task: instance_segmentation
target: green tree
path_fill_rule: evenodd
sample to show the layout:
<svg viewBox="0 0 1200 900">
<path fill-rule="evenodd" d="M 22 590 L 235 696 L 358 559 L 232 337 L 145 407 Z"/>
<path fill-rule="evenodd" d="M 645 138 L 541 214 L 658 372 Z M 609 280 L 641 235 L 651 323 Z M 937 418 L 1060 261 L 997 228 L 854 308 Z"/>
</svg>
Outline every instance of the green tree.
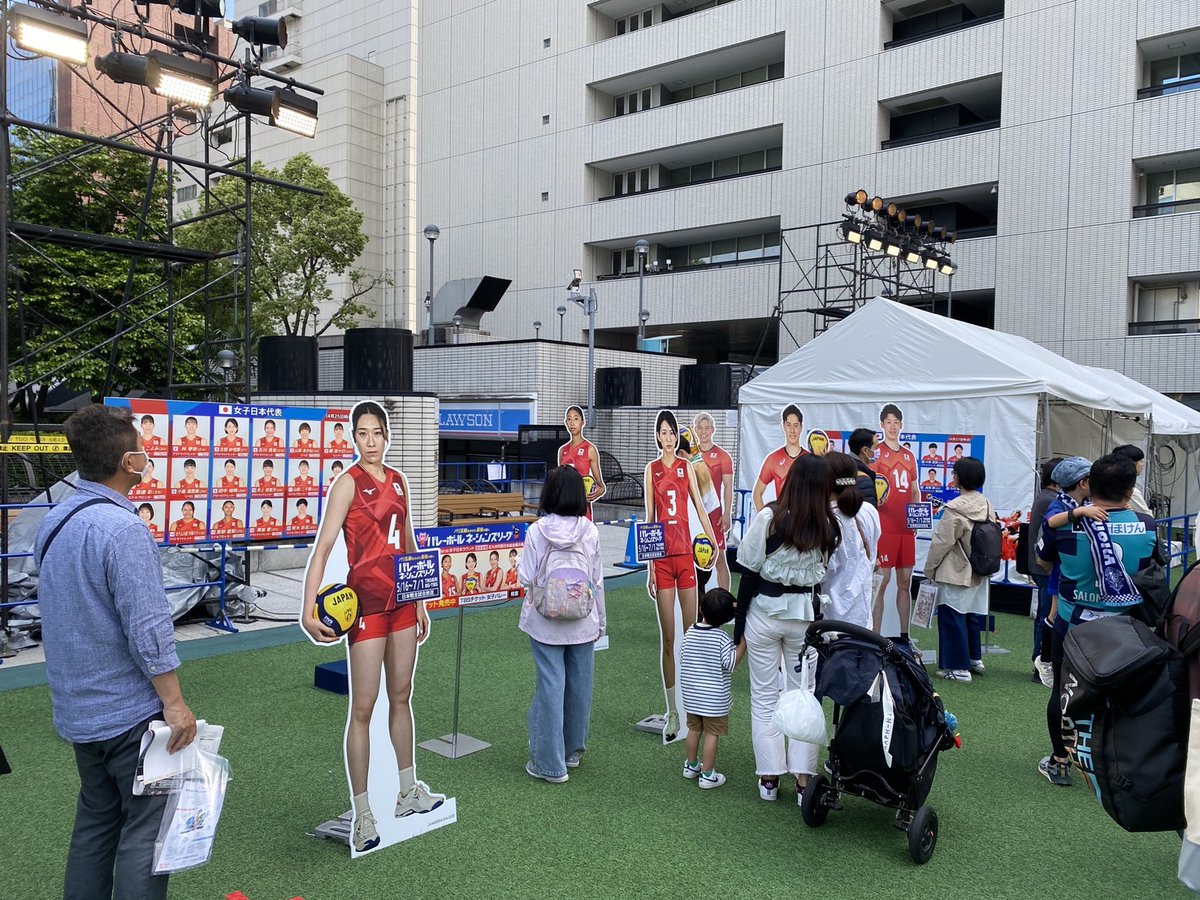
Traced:
<svg viewBox="0 0 1200 900">
<path fill-rule="evenodd" d="M 20 383 L 40 383 L 43 391 L 62 381 L 98 396 L 107 388 L 118 394 L 137 389 L 160 391 L 167 383 L 168 323 L 164 261 L 142 258 L 135 265 L 130 294 L 132 301 L 120 312 L 131 260 L 124 254 L 14 238 L 10 240 L 10 354 L 12 378 Z M 152 160 L 138 154 L 14 128 L 12 149 L 13 167 L 12 220 L 21 222 L 136 240 Z M 166 242 L 166 177 L 160 172 L 152 190 L 141 240 Z M 203 329 L 202 310 L 197 302 L 182 302 L 174 309 L 175 346 L 195 345 Z M 199 381 L 199 362 L 179 355 L 177 381 Z"/>
<path fill-rule="evenodd" d="M 280 181 L 318 190 L 321 196 L 258 183 L 252 186 L 252 317 L 256 334 L 320 335 L 332 327 L 346 329 L 375 314 L 362 299 L 379 285 L 391 283 L 388 276 L 373 276 L 354 266 L 367 244 L 367 235 L 362 231 L 363 214 L 354 207 L 352 201 L 305 152 L 290 158 L 280 171 L 256 162 L 252 171 Z M 203 250 L 226 251 L 239 246 L 241 219 L 232 215 L 211 216 L 182 230 L 179 242 Z M 238 178 L 223 178 L 213 190 L 216 200 L 234 209 L 244 203 L 244 183 Z M 334 276 L 346 279 L 344 295 L 336 299 L 328 281 Z M 224 261 L 212 264 L 214 268 L 231 264 Z"/>
</svg>

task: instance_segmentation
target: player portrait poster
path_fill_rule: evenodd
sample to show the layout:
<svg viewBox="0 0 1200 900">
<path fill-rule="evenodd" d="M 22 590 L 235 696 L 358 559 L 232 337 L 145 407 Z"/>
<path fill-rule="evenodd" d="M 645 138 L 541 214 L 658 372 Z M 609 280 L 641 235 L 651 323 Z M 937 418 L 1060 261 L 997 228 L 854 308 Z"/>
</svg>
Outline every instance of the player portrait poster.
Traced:
<svg viewBox="0 0 1200 900">
<path fill-rule="evenodd" d="M 796 404 L 788 404 L 780 410 L 776 419 L 776 429 L 782 429 L 784 444 L 780 447 L 776 441 L 771 451 L 751 456 L 743 456 L 743 459 L 762 461 L 754 470 L 757 474 L 752 485 L 752 511 L 757 512 L 780 495 L 784 481 L 794 461 L 801 456 L 813 452 L 801 444 L 805 421 L 804 412 Z M 818 443 L 822 454 L 828 450 L 828 446 Z"/>
<path fill-rule="evenodd" d="M 354 405 L 340 439 L 348 441 L 354 453 L 327 493 L 306 569 L 299 624 L 313 644 L 346 643 L 350 690 L 344 748 L 344 761 L 352 812 L 350 852 L 353 859 L 456 821 L 456 799 L 438 793 L 419 779 L 415 764 L 415 730 L 412 716 L 411 691 L 420 648 L 431 632 L 424 600 L 399 600 L 404 593 L 396 575 L 396 559 L 419 551 L 411 519 L 412 504 L 406 476 L 384 462 L 390 437 L 388 418 L 380 404 L 368 400 Z M 325 585 L 348 584 L 358 597 L 357 613 L 343 636 L 316 617 Z M 337 438 L 318 435 L 313 421 L 300 419 L 286 434 L 276 425 L 273 434 L 300 451 L 292 479 L 300 474 L 299 460 L 316 460 L 314 454 Z M 405 709 L 393 716 L 392 703 L 402 703 Z M 287 509 L 294 510 L 289 492 Z"/>
<path fill-rule="evenodd" d="M 426 604 L 427 610 L 446 610 L 475 605 L 524 599 L 525 593 L 517 578 L 517 566 L 526 530 L 525 523 L 506 523 L 499 518 L 494 525 L 451 526 L 416 529 L 415 539 L 419 550 L 437 550 L 439 554 L 441 597 Z"/>
<path fill-rule="evenodd" d="M 664 744 L 687 737 L 686 718 L 682 703 L 682 689 L 678 679 L 680 648 L 684 632 L 697 622 L 698 588 L 689 516 L 693 514 L 714 547 L 717 543 L 690 460 L 678 453 L 680 429 L 677 419 L 670 410 L 660 410 L 655 423 L 655 445 L 658 455 L 646 465 L 644 473 L 645 521 L 662 523 L 666 556 L 649 562 L 647 569 L 647 592 L 655 604 L 660 635 L 660 669 L 667 709 L 662 734 Z"/>
</svg>

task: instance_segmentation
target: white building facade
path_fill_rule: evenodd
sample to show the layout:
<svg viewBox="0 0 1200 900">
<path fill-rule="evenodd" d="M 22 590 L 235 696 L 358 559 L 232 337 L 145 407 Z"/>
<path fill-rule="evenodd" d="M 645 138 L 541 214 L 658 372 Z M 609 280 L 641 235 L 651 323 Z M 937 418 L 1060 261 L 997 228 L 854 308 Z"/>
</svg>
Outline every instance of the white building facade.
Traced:
<svg viewBox="0 0 1200 900">
<path fill-rule="evenodd" d="M 813 257 L 799 228 L 840 218 L 846 194 L 861 187 L 955 229 L 954 315 L 1028 337 L 1078 362 L 1115 368 L 1159 390 L 1193 399 L 1200 394 L 1200 4 L 1175 0 L 704 0 L 596 0 L 444 0 L 419 2 L 276 0 L 271 15 L 290 15 L 291 43 L 270 65 L 324 89 L 318 138 L 310 143 L 272 128 L 256 130 L 256 156 L 275 166 L 302 148 L 314 154 L 365 213 L 371 240 L 364 268 L 392 273 L 397 286 L 380 294 L 378 323 L 423 329 L 429 258 L 423 225 L 438 224 L 432 285 L 490 274 L 513 281 L 500 306 L 480 323 L 496 338 L 533 338 L 535 320 L 552 332 L 572 269 L 600 296 L 597 326 L 606 342 L 633 348 L 639 310 L 646 309 L 648 336 L 681 335 L 670 348 L 702 362 L 772 362 L 812 336 L 819 319 L 801 310 L 817 303 L 792 294 L 783 303 L 782 327 L 772 320 L 789 260 Z M 585 319 L 571 306 L 564 322 L 568 340 L 580 337 Z M 645 279 L 638 279 L 638 239 L 648 241 Z"/>
</svg>

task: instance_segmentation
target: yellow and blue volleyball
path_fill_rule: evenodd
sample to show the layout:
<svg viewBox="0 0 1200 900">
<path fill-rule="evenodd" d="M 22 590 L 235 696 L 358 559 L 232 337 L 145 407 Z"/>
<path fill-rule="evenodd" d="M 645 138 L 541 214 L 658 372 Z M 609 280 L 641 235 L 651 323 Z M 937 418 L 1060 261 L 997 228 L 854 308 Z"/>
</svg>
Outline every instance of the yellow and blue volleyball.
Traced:
<svg viewBox="0 0 1200 900">
<path fill-rule="evenodd" d="M 315 617 L 323 624 L 339 635 L 345 634 L 350 628 L 358 617 L 359 601 L 356 592 L 346 584 L 334 583 L 322 587 L 318 592 L 314 612 Z"/>
<path fill-rule="evenodd" d="M 593 476 L 589 475 L 583 475 L 583 482 L 585 490 L 585 497 L 591 493 L 595 483 Z"/>
<path fill-rule="evenodd" d="M 694 537 L 692 551 L 695 564 L 698 568 L 706 571 L 711 570 L 715 562 L 716 550 L 712 542 L 706 534 Z"/>
<path fill-rule="evenodd" d="M 874 480 L 875 491 L 878 505 L 882 505 L 887 498 L 890 492 L 890 484 L 885 476 L 877 474 Z"/>
</svg>

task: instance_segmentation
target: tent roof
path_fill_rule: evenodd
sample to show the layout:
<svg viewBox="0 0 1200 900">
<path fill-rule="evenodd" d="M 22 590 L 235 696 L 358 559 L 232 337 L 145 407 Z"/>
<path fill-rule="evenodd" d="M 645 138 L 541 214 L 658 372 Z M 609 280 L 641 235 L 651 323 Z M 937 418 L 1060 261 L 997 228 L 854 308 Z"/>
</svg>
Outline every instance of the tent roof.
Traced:
<svg viewBox="0 0 1200 900">
<path fill-rule="evenodd" d="M 1147 416 L 1153 409 L 1155 392 L 1138 384 L 1135 391 L 1125 379 L 1097 378 L 1096 370 L 1070 361 L 1027 339 L 939 316 L 882 298 L 876 298 L 739 389 L 740 404 L 767 404 L 780 408 L 787 404 L 867 401 L 886 395 L 895 399 L 926 400 L 1045 393 L 1085 407 Z"/>
<path fill-rule="evenodd" d="M 1126 387 L 1132 391 L 1140 392 L 1152 402 L 1153 432 L 1159 435 L 1200 435 L 1200 412 L 1166 396 L 1115 370 L 1088 366 L 1101 377 Z"/>
</svg>

